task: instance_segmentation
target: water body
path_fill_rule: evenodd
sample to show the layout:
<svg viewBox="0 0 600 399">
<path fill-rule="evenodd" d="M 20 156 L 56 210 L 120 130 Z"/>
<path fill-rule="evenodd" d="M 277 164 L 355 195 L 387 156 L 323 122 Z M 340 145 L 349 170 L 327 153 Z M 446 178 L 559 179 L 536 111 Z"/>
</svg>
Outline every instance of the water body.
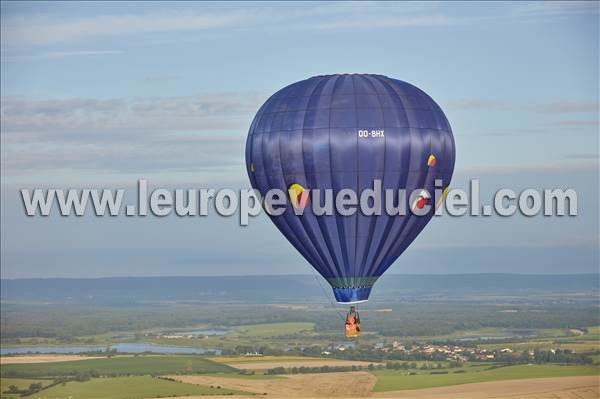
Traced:
<svg viewBox="0 0 600 399">
<path fill-rule="evenodd" d="M 146 343 L 118 343 L 107 346 L 42 346 L 4 347 L 0 348 L 0 355 L 35 353 L 45 354 L 52 353 L 65 354 L 94 352 L 98 351 L 105 352 L 108 347 L 111 350 L 115 350 L 119 353 L 140 353 L 149 352 L 165 354 L 201 354 L 212 353 L 221 354 L 220 349 L 206 348 L 193 348 L 155 345 Z"/>
</svg>

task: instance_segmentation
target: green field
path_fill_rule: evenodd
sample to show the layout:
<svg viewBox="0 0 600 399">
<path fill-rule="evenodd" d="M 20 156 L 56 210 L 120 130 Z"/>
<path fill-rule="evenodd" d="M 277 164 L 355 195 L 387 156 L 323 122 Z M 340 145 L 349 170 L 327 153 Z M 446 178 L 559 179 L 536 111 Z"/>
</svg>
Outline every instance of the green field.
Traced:
<svg viewBox="0 0 600 399">
<path fill-rule="evenodd" d="M 495 327 L 461 330 L 457 330 L 451 333 L 445 334 L 425 335 L 401 337 L 405 340 L 453 340 L 465 338 L 471 338 L 475 339 L 479 337 L 509 337 L 522 332 L 525 331 L 534 335 L 538 338 L 547 337 L 566 337 L 568 330 L 556 328 L 552 329 L 547 328 L 525 329 L 504 328 Z"/>
<path fill-rule="evenodd" d="M 95 371 L 101 375 L 114 375 L 181 374 L 228 372 L 236 372 L 237 370 L 229 366 L 212 361 L 204 357 L 183 355 L 175 356 L 148 355 L 146 356 L 125 356 L 109 358 L 83 360 L 74 362 L 39 363 L 31 364 L 8 364 L 2 366 L 1 373 L 2 377 L 20 377 L 35 378 L 53 376 L 66 376 Z"/>
<path fill-rule="evenodd" d="M 427 388 L 481 382 L 489 381 L 531 378 L 556 377 L 590 375 L 600 375 L 600 367 L 594 366 L 571 366 L 549 365 L 516 365 L 491 369 L 480 367 L 471 367 L 463 369 L 445 369 L 449 374 L 432 374 L 428 371 L 422 371 L 415 375 L 408 375 L 406 371 L 382 370 L 373 372 L 377 377 L 377 382 L 374 388 L 374 392 Z"/>
<path fill-rule="evenodd" d="M 516 340 L 512 342 L 480 344 L 477 346 L 484 349 L 495 350 L 505 348 L 510 348 L 517 351 L 534 350 L 568 349 L 578 353 L 592 352 L 600 350 L 600 327 L 588 327 L 588 332 L 580 335 L 565 335 L 570 330 L 544 330 L 540 337 Z M 571 330 L 575 332 L 581 330 Z"/>
<path fill-rule="evenodd" d="M 540 350 L 563 349 L 571 350 L 579 353 L 590 352 L 600 350 L 600 342 L 596 340 L 591 340 L 587 341 L 580 339 L 576 339 L 579 337 L 568 337 L 570 338 L 554 339 L 535 339 L 523 341 L 505 343 L 479 344 L 478 347 L 484 349 L 493 350 L 505 348 L 510 348 L 517 351 L 532 350 L 538 349 Z"/>
<path fill-rule="evenodd" d="M 241 325 L 236 327 L 224 335 L 216 336 L 211 336 L 201 339 L 177 338 L 150 338 L 147 342 L 161 345 L 191 347 L 232 349 L 241 344 L 261 346 L 279 342 L 286 339 L 290 336 L 295 335 L 295 341 L 307 344 L 314 342 L 314 333 L 315 323 L 309 322 L 283 322 L 281 323 L 269 323 L 246 325 Z"/>
<path fill-rule="evenodd" d="M 242 392 L 222 388 L 220 389 L 188 384 L 146 376 L 127 377 L 96 378 L 83 382 L 69 382 L 63 385 L 58 385 L 42 391 L 38 394 L 48 399 L 59 398 L 96 399 L 104 398 L 119 399 L 154 398 L 164 396 L 217 395 L 222 395 L 233 394 Z"/>
<path fill-rule="evenodd" d="M 288 322 L 284 323 L 271 323 L 251 325 L 237 326 L 233 332 L 226 334 L 226 336 L 242 336 L 250 338 L 264 338 L 295 334 L 308 331 L 310 332 L 314 331 L 315 323 L 293 322 Z"/>
</svg>

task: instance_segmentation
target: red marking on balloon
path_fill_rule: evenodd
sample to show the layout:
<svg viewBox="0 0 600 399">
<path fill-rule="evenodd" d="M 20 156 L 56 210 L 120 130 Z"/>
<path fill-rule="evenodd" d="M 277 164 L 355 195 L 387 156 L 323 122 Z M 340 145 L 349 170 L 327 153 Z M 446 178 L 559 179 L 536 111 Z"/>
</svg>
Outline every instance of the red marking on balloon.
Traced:
<svg viewBox="0 0 600 399">
<path fill-rule="evenodd" d="M 423 209 L 423 207 L 429 202 L 429 198 L 419 197 L 417 201 L 416 206 L 419 209 Z"/>
</svg>

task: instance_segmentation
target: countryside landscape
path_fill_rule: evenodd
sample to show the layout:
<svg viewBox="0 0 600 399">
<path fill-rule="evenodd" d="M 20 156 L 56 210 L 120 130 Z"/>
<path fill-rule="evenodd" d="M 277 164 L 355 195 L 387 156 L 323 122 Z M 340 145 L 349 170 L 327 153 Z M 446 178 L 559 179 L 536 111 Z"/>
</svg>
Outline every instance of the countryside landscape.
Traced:
<svg viewBox="0 0 600 399">
<path fill-rule="evenodd" d="M 380 282 L 378 295 L 359 309 L 364 331 L 362 337 L 349 341 L 343 335 L 343 307 L 331 303 L 315 276 L 191 277 L 2 280 L 2 398 L 144 398 L 167 397 L 356 397 L 477 398 L 481 397 L 564 398 L 596 398 L 600 393 L 600 315 L 598 305 L 598 275 L 540 275 L 470 274 L 464 275 L 392 275 Z"/>
<path fill-rule="evenodd" d="M 0 399 L 284 399 L 600 399 L 600 1 L 212 1 L 0 0 Z"/>
</svg>

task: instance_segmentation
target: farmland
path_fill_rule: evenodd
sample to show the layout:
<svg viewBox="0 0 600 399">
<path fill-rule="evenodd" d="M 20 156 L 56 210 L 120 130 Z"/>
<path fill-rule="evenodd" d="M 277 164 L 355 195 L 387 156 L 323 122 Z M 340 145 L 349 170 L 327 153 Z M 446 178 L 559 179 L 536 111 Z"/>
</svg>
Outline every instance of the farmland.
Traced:
<svg viewBox="0 0 600 399">
<path fill-rule="evenodd" d="M 281 296 L 274 302 L 256 303 L 225 300 L 197 301 L 153 301 L 148 297 L 142 302 L 130 301 L 122 304 L 39 302 L 29 297 L 27 302 L 11 301 L 2 305 L 2 351 L 21 350 L 21 355 L 2 355 L 2 398 L 30 397 L 125 398 L 148 398 L 160 396 L 251 395 L 333 397 L 337 396 L 372 397 L 419 397 L 478 398 L 489 391 L 502 398 L 503 386 L 516 396 L 530 397 L 526 386 L 538 387 L 538 393 L 549 387 L 571 396 L 584 398 L 598 396 L 593 387 L 600 374 L 600 319 L 594 291 L 586 290 L 571 293 L 547 291 L 499 291 L 413 294 L 412 288 L 401 292 L 400 299 L 379 300 L 359 306 L 364 334 L 357 340 L 347 340 L 343 335 L 343 321 L 339 310 L 325 303 L 284 302 Z M 204 354 L 192 354 L 191 350 L 202 350 Z"/>
<path fill-rule="evenodd" d="M 130 377 L 94 378 L 88 381 L 81 382 L 73 381 L 55 386 L 43 391 L 44 397 L 49 399 L 54 398 L 59 398 L 74 397 L 83 399 L 100 398 L 123 399 L 128 398 L 144 398 L 164 396 L 218 395 L 225 395 L 239 393 L 245 393 L 240 391 L 181 383 L 164 379 L 147 376 L 134 376 Z"/>
<path fill-rule="evenodd" d="M 12 399 L 16 398 L 21 395 L 17 393 L 11 394 L 5 392 L 10 392 L 11 388 L 16 388 L 21 391 L 22 390 L 26 390 L 33 384 L 38 384 L 43 387 L 44 387 L 52 383 L 52 380 L 38 379 L 11 378 L 10 378 L 0 378 L 0 397 L 6 399 Z"/>
<path fill-rule="evenodd" d="M 561 399 L 597 399 L 600 395 L 600 384 L 597 376 L 582 376 L 577 377 L 545 378 L 504 380 L 455 385 L 440 387 L 410 390 L 378 392 L 370 397 L 383 398 L 406 399 L 493 399 L 540 399 L 544 398 Z"/>
<path fill-rule="evenodd" d="M 585 376 L 600 376 L 600 366 L 529 365 L 501 366 L 486 364 L 469 364 L 459 370 L 444 367 L 435 371 L 423 370 L 412 372 L 393 370 L 380 370 L 339 373 L 325 373 L 278 376 L 269 376 L 261 374 L 248 375 L 235 372 L 209 372 L 217 368 L 192 364 L 196 371 L 190 371 L 182 367 L 181 358 L 186 356 L 145 356 L 107 359 L 79 360 L 78 364 L 91 362 L 86 368 L 93 366 L 99 370 L 107 370 L 106 367 L 113 367 L 112 374 L 117 372 L 139 374 L 130 376 L 92 378 L 82 381 L 69 380 L 42 390 L 45 398 L 61 398 L 69 396 L 80 398 L 147 398 L 159 396 L 219 395 L 230 394 L 244 395 L 265 393 L 288 396 L 312 395 L 317 398 L 353 394 L 358 397 L 368 396 L 371 391 L 376 395 L 381 393 L 497 381 L 554 377 Z M 23 390 L 34 383 L 40 383 L 44 386 L 51 385 L 52 379 L 27 379 L 2 377 L 2 391 L 6 392 L 11 384 Z M 29 364 L 38 375 L 49 376 L 68 372 L 63 363 Z M 290 361 L 290 357 L 269 357 L 268 362 L 258 358 L 245 361 L 245 365 Z M 123 359 L 144 359 L 145 367 L 140 364 L 122 363 Z M 158 371 L 169 379 L 158 378 L 146 374 Z M 307 359 L 303 365 L 313 364 L 319 359 Z M 8 371 L 20 371 L 14 367 L 23 365 L 12 365 Z M 175 370 L 177 374 L 168 374 L 166 370 Z M 4 393 L 3 398 L 16 397 Z"/>
<path fill-rule="evenodd" d="M 252 325 L 237 326 L 232 334 L 234 336 L 241 336 L 249 338 L 265 338 L 282 336 L 301 333 L 304 332 L 313 332 L 316 323 L 300 323 L 286 322 L 284 323 L 271 323 Z"/>
<path fill-rule="evenodd" d="M 105 376 L 128 375 L 143 375 L 150 374 L 155 375 L 181 373 L 200 373 L 233 372 L 233 368 L 224 364 L 214 362 L 204 357 L 183 355 L 176 356 L 147 355 L 149 356 L 119 356 L 108 358 L 63 362 L 27 364 L 7 364 L 2 367 L 1 376 L 6 377 L 16 376 L 29 378 L 67 376 L 81 374 L 88 374 Z"/>
<path fill-rule="evenodd" d="M 600 367 L 594 366 L 570 366 L 548 365 L 519 365 L 494 368 L 489 367 L 470 367 L 464 370 L 445 371 L 445 374 L 432 374 L 432 372 L 421 372 L 414 375 L 409 375 L 405 372 L 385 370 L 373 372 L 378 378 L 374 388 L 375 392 L 417 389 L 500 380 L 508 380 L 534 378 L 596 375 L 600 375 Z"/>
</svg>

